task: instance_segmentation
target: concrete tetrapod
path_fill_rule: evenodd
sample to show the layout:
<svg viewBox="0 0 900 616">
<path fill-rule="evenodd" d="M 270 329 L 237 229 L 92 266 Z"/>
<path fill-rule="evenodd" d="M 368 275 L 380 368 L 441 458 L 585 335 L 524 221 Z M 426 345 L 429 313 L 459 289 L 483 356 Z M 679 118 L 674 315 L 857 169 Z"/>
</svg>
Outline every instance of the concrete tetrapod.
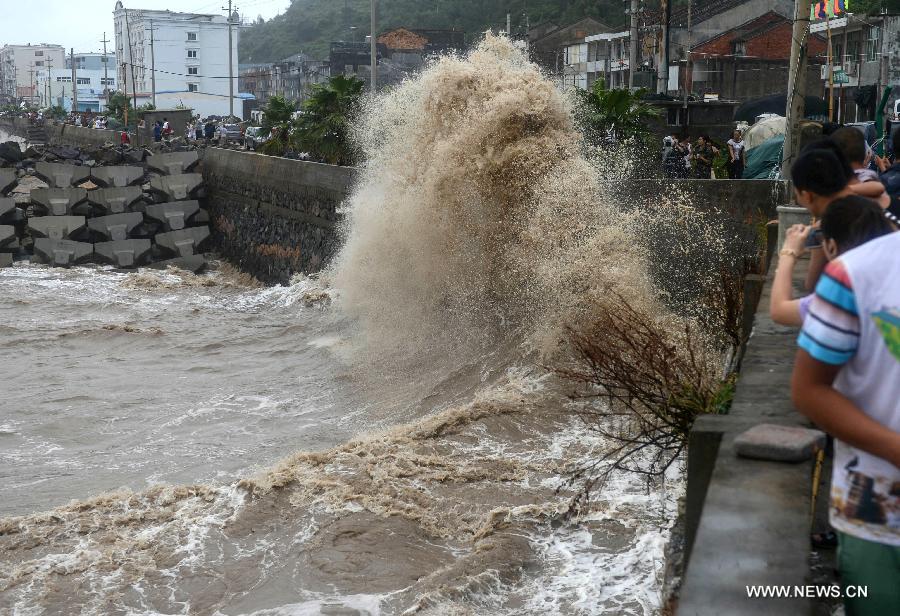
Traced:
<svg viewBox="0 0 900 616">
<path fill-rule="evenodd" d="M 101 234 L 105 239 L 115 241 L 127 239 L 129 234 L 132 230 L 143 222 L 143 216 L 138 212 L 115 214 L 93 218 L 88 221 L 88 226 L 91 230 Z"/>
<path fill-rule="evenodd" d="M 186 257 L 197 253 L 199 248 L 204 241 L 211 235 L 208 227 L 192 227 L 181 230 L 158 234 L 156 237 L 156 242 L 158 246 L 180 257 Z"/>
<path fill-rule="evenodd" d="M 82 188 L 40 188 L 31 191 L 31 198 L 35 205 L 39 207 L 46 214 L 57 216 L 63 216 L 71 213 L 73 207 L 85 201 L 87 197 L 87 191 Z"/>
<path fill-rule="evenodd" d="M 163 224 L 165 231 L 173 231 L 183 229 L 187 226 L 187 221 L 200 210 L 199 202 L 195 200 L 189 201 L 180 201 L 149 205 L 145 208 L 145 213 L 148 218 L 159 222 Z"/>
<path fill-rule="evenodd" d="M 16 207 L 15 198 L 13 197 L 0 197 L 0 222 L 5 223 L 11 223 L 20 222 L 26 218 L 22 209 Z"/>
<path fill-rule="evenodd" d="M 10 225 L 0 225 L 0 249 L 7 248 L 16 248 L 18 245 L 14 227 Z"/>
<path fill-rule="evenodd" d="M 13 257 L 12 253 L 4 252 L 0 252 L 0 268 L 6 267 L 10 267 L 13 262 Z"/>
<path fill-rule="evenodd" d="M 17 184 L 18 178 L 15 170 L 3 168 L 5 169 L 0 169 L 0 195 L 5 194 Z"/>
<path fill-rule="evenodd" d="M 207 265 L 206 258 L 202 255 L 193 255 L 185 257 L 180 257 L 162 261 L 158 261 L 151 264 L 150 267 L 156 269 L 166 269 L 169 267 L 174 267 L 190 271 L 196 274 L 201 272 Z"/>
<path fill-rule="evenodd" d="M 94 248 L 93 244 L 72 241 L 46 238 L 37 238 L 34 243 L 34 253 L 33 258 L 35 262 L 53 265 L 61 267 L 66 267 L 87 261 L 93 256 Z"/>
<path fill-rule="evenodd" d="M 113 187 L 125 187 L 139 182 L 144 176 L 144 168 L 133 166 L 111 166 L 93 168 L 91 172 L 91 177 L 94 182 L 100 186 L 108 188 Z"/>
<path fill-rule="evenodd" d="M 164 195 L 170 201 L 181 201 L 189 199 L 202 185 L 202 175 L 194 173 L 185 174 L 153 178 L 150 182 L 150 189 L 155 192 Z"/>
<path fill-rule="evenodd" d="M 87 180 L 91 174 L 91 169 L 88 167 L 76 166 L 71 164 L 42 162 L 37 162 L 34 168 L 37 176 L 46 182 L 51 187 L 66 188 L 76 184 L 80 184 Z"/>
<path fill-rule="evenodd" d="M 97 243 L 93 246 L 98 260 L 110 263 L 118 267 L 126 268 L 133 267 L 146 263 L 150 256 L 152 245 L 150 239 L 129 239 L 107 242 Z"/>
<path fill-rule="evenodd" d="M 143 194 L 141 188 L 137 186 L 127 186 L 125 187 L 117 187 L 93 190 L 88 192 L 87 197 L 90 202 L 100 207 L 108 214 L 114 214 L 125 213 L 136 202 L 142 198 Z"/>
<path fill-rule="evenodd" d="M 162 154 L 156 154 L 151 156 L 146 159 L 146 163 L 149 168 L 166 175 L 178 175 L 187 173 L 196 166 L 199 161 L 199 155 L 197 151 L 188 151 L 186 152 L 174 152 Z"/>
<path fill-rule="evenodd" d="M 47 216 L 43 217 L 33 217 L 28 219 L 28 229 L 32 236 L 36 238 L 63 239 L 69 239 L 72 234 L 85 226 L 85 217 L 81 216 Z"/>
</svg>

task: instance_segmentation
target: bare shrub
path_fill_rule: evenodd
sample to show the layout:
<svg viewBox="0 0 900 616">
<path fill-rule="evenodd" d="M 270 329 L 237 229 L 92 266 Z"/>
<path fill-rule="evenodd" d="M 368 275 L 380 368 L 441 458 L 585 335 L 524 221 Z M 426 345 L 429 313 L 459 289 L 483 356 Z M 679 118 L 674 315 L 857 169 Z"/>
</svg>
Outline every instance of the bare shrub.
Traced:
<svg viewBox="0 0 900 616">
<path fill-rule="evenodd" d="M 613 296 L 610 301 L 598 306 L 591 327 L 585 330 L 568 330 L 573 352 L 571 361 L 556 370 L 557 374 L 576 383 L 578 388 L 571 398 L 595 403 L 577 405 L 577 412 L 589 429 L 608 439 L 610 447 L 592 461 L 575 469 L 566 486 L 577 486 L 570 513 L 577 514 L 587 503 L 593 489 L 604 482 L 613 471 L 623 471 L 645 475 L 649 479 L 662 476 L 679 457 L 686 445 L 694 421 L 703 414 L 722 412 L 730 402 L 732 390 L 731 383 L 720 378 L 720 357 L 708 350 L 702 336 L 685 321 L 663 322 L 636 308 L 622 296 Z"/>
</svg>

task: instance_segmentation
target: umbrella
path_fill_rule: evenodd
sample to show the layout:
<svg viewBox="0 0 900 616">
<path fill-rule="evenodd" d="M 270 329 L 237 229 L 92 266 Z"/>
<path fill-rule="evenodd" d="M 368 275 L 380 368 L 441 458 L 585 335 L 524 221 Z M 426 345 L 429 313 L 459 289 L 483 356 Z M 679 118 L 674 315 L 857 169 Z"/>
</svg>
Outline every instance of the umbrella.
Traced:
<svg viewBox="0 0 900 616">
<path fill-rule="evenodd" d="M 746 121 L 753 124 L 757 116 L 768 113 L 773 113 L 781 115 L 785 115 L 787 104 L 787 94 L 778 94 L 749 101 L 741 105 L 735 110 L 734 121 Z M 828 112 L 827 102 L 822 98 L 815 96 L 805 96 L 805 117 L 827 116 Z"/>
</svg>

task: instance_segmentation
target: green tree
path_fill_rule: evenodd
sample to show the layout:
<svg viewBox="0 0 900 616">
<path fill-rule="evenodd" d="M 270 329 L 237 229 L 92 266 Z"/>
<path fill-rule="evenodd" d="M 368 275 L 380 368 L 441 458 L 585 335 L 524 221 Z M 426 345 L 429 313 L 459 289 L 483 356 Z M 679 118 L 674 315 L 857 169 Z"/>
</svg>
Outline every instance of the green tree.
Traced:
<svg viewBox="0 0 900 616">
<path fill-rule="evenodd" d="M 338 75 L 330 78 L 328 82 L 314 87 L 310 96 L 304 103 L 303 112 L 296 122 L 295 130 L 291 138 L 291 143 L 299 150 L 308 152 L 310 156 L 331 164 L 348 165 L 353 163 L 353 148 L 349 142 L 348 135 L 351 118 L 358 109 L 365 82 L 353 76 Z"/>
<path fill-rule="evenodd" d="M 290 122 L 295 111 L 294 105 L 288 102 L 284 97 L 278 96 L 273 96 L 268 99 L 267 104 L 263 111 L 263 117 L 261 125 L 264 132 L 270 131 L 277 125 Z"/>
<path fill-rule="evenodd" d="M 579 103 L 577 117 L 590 142 L 620 141 L 634 137 L 641 138 L 650 133 L 650 123 L 660 115 L 659 110 L 645 101 L 646 90 L 607 89 L 603 80 L 597 80 L 590 90 L 577 89 L 576 94 Z"/>
<path fill-rule="evenodd" d="M 127 108 L 130 116 L 134 110 L 129 97 L 124 94 L 119 92 L 110 94 L 107 106 L 107 114 L 116 118 L 124 122 L 125 111 Z"/>
</svg>

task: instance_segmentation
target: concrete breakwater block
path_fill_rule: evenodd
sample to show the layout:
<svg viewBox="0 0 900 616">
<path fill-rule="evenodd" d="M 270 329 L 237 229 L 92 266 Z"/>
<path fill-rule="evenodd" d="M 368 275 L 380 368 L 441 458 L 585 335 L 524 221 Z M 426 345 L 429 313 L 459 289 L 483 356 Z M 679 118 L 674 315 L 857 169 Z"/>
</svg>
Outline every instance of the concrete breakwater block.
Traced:
<svg viewBox="0 0 900 616">
<path fill-rule="evenodd" d="M 127 212 L 138 201 L 142 198 L 143 193 L 140 187 L 134 186 L 105 188 L 89 191 L 87 195 L 88 201 L 102 209 L 106 214 L 118 214 Z"/>
<path fill-rule="evenodd" d="M 189 221 L 200 209 L 199 202 L 195 200 L 189 201 L 180 201 L 149 205 L 145 209 L 145 213 L 148 218 L 161 223 L 166 231 L 174 231 L 183 229 L 187 226 Z"/>
<path fill-rule="evenodd" d="M 28 219 L 28 230 L 34 238 L 62 239 L 69 239 L 72 234 L 84 228 L 86 219 L 82 216 L 47 216 L 43 217 L 33 217 Z"/>
<path fill-rule="evenodd" d="M 207 264 L 205 257 L 202 255 L 192 255 L 185 257 L 180 257 L 172 259 L 154 262 L 149 266 L 154 269 L 166 269 L 169 267 L 174 267 L 192 272 L 198 274 L 206 268 Z"/>
<path fill-rule="evenodd" d="M 795 463 L 804 461 L 810 458 L 816 450 L 824 448 L 826 441 L 826 435 L 822 431 L 792 426 L 786 426 L 774 424 L 760 424 L 747 430 L 736 437 L 734 441 L 735 452 L 742 457 L 764 460 Z"/>
<path fill-rule="evenodd" d="M 13 254 L 6 252 L 0 252 L 0 268 L 8 267 L 12 266 L 13 262 Z"/>
<path fill-rule="evenodd" d="M 5 195 L 17 184 L 18 177 L 14 169 L 1 168 L 0 171 L 0 194 Z"/>
<path fill-rule="evenodd" d="M 201 186 L 203 181 L 200 174 L 193 173 L 153 178 L 150 183 L 150 189 L 154 192 L 163 195 L 167 201 L 180 201 L 187 200 L 195 194 Z"/>
<path fill-rule="evenodd" d="M 156 154 L 151 156 L 146 159 L 146 163 L 149 168 L 166 175 L 178 175 L 187 173 L 193 169 L 199 163 L 199 155 L 197 150 L 183 152 L 174 152 L 162 154 Z"/>
<path fill-rule="evenodd" d="M 186 257 L 200 252 L 200 248 L 204 241 L 210 237 L 210 230 L 206 227 L 193 227 L 159 234 L 155 237 L 157 245 L 178 257 Z"/>
<path fill-rule="evenodd" d="M 139 225 L 143 223 L 143 217 L 141 213 L 133 212 L 127 213 L 115 214 L 93 218 L 88 221 L 88 227 L 108 240 L 115 241 L 127 239 L 129 234 Z"/>
<path fill-rule="evenodd" d="M 148 262 L 151 254 L 152 242 L 148 239 L 130 239 L 98 243 L 93 246 L 98 261 L 110 263 L 118 267 L 127 268 L 134 267 Z"/>
<path fill-rule="evenodd" d="M 92 180 L 98 185 L 105 188 L 109 188 L 116 187 L 120 188 L 132 185 L 140 182 L 144 176 L 144 169 L 136 166 L 110 166 L 108 167 L 100 167 L 92 169 L 91 174 Z"/>
<path fill-rule="evenodd" d="M 10 225 L 0 225 L 0 250 L 7 247 L 18 248 L 18 243 L 14 227 Z"/>
<path fill-rule="evenodd" d="M 34 251 L 33 260 L 38 263 L 42 263 L 62 267 L 67 267 L 86 262 L 92 258 L 94 251 L 93 244 L 72 241 L 46 238 L 37 238 L 34 243 Z"/>
<path fill-rule="evenodd" d="M 0 223 L 7 224 L 19 222 L 25 219 L 24 211 L 16 206 L 15 198 L 11 197 L 0 197 Z"/>
<path fill-rule="evenodd" d="M 35 175 L 46 182 L 50 187 L 65 188 L 82 183 L 88 179 L 91 171 L 89 167 L 78 166 L 69 164 L 44 162 L 39 162 L 35 164 Z"/>
<path fill-rule="evenodd" d="M 55 216 L 64 216 L 72 213 L 72 208 L 87 200 L 87 191 L 82 188 L 39 188 L 31 191 L 31 198 L 37 209 L 41 210 L 43 214 L 47 214 Z"/>
</svg>

